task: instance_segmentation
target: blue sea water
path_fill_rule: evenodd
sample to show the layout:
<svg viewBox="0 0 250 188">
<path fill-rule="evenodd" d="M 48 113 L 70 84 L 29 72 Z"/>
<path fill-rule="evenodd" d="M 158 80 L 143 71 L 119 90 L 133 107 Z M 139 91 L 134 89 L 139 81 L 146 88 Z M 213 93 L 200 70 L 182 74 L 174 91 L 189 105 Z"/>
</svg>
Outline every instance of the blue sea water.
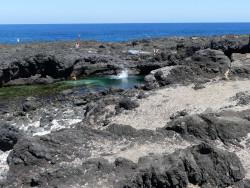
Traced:
<svg viewBox="0 0 250 188">
<path fill-rule="evenodd" d="M 101 41 L 102 42 L 117 42 L 126 41 L 134 39 L 145 38 L 165 37 L 174 36 L 208 36 L 230 34 L 250 34 L 250 23 L 160 23 L 158 24 L 142 23 L 140 24 L 63 24 L 19 25 L 0 25 L 0 43 L 16 43 L 18 37 L 20 40 L 20 42 L 41 41 L 75 40 L 76 40 L 79 33 L 81 35 L 81 39 L 88 40 L 92 39 Z"/>
</svg>

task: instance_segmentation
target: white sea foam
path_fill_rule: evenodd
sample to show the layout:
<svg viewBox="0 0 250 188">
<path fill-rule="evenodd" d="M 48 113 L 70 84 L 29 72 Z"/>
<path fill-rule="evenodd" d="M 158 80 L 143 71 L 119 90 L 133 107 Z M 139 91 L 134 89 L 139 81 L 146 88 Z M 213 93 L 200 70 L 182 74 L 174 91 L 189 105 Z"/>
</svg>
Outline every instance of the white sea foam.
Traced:
<svg viewBox="0 0 250 188">
<path fill-rule="evenodd" d="M 126 69 L 125 68 L 122 72 L 117 75 L 115 75 L 111 76 L 111 79 L 126 79 L 128 76 L 128 72 L 130 72 Z"/>
<path fill-rule="evenodd" d="M 76 124 L 82 121 L 82 119 L 64 119 L 60 120 L 53 120 L 52 123 L 53 124 L 50 129 L 51 130 L 39 132 L 33 134 L 33 136 L 42 136 L 48 134 L 50 134 L 52 130 L 53 131 L 58 130 L 66 128 L 70 128 L 72 124 L 73 125 Z M 63 121 L 67 126 L 62 125 L 61 126 L 60 121 Z"/>
<path fill-rule="evenodd" d="M 7 158 L 9 154 L 11 151 L 10 149 L 10 151 L 2 152 L 1 151 L 0 158 L 0 180 L 3 179 L 2 175 L 3 173 L 7 173 L 9 169 L 9 166 L 7 162 Z"/>
</svg>

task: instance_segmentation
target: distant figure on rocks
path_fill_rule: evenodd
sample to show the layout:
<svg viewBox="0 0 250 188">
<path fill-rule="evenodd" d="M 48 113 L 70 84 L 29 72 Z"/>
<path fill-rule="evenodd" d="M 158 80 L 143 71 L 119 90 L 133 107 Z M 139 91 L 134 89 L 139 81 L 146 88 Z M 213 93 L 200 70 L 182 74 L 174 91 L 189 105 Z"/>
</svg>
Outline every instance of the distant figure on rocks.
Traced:
<svg viewBox="0 0 250 188">
<path fill-rule="evenodd" d="M 78 51 L 79 47 L 79 43 L 77 41 L 76 46 L 76 51 Z"/>
<path fill-rule="evenodd" d="M 20 41 L 18 37 L 17 39 L 17 43 L 21 42 Z"/>
<path fill-rule="evenodd" d="M 78 40 L 80 40 L 80 34 L 78 34 Z"/>
<path fill-rule="evenodd" d="M 72 79 L 74 81 L 78 80 L 77 79 L 76 76 L 73 76 Z"/>
<path fill-rule="evenodd" d="M 154 54 L 155 56 L 158 52 L 158 49 L 154 49 Z"/>
</svg>

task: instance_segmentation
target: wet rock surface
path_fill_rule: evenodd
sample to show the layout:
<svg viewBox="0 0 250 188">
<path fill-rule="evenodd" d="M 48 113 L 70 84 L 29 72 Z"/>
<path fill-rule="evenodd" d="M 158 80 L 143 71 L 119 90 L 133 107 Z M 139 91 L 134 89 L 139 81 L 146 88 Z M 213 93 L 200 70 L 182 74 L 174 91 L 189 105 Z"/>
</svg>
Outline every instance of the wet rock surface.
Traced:
<svg viewBox="0 0 250 188">
<path fill-rule="evenodd" d="M 122 88 L 112 87 L 100 92 L 89 91 L 84 94 L 76 93 L 73 89 L 62 91 L 60 95 L 45 100 L 31 96 L 17 104 L 12 104 L 0 109 L 0 170 L 0 186 L 5 187 L 193 187 L 248 187 L 250 180 L 250 165 L 249 161 L 250 149 L 249 94 L 247 85 L 249 76 L 248 57 L 250 50 L 248 35 L 227 35 L 219 37 L 176 37 L 152 39 L 141 39 L 119 43 L 101 43 L 97 41 L 80 41 L 80 51 L 75 53 L 73 41 L 47 42 L 35 42 L 16 45 L 10 45 L 0 44 L 0 86 L 30 84 L 47 84 L 74 76 L 97 76 L 115 74 L 124 68 L 129 68 L 132 74 L 146 74 L 145 83 L 126 90 Z M 221 98 L 208 91 L 215 89 L 214 93 L 223 90 L 223 86 L 229 88 L 228 97 Z M 151 53 L 130 53 L 128 48 L 139 52 L 152 52 L 156 45 L 160 52 L 155 55 Z M 202 99 L 209 100 L 211 104 L 202 104 Z M 114 118 L 119 118 L 124 123 L 115 123 Z M 217 106 L 216 101 L 225 103 Z M 229 87 L 225 85 L 230 81 Z M 137 121 L 134 125 L 131 121 Z M 236 89 L 231 93 L 232 88 Z"/>
</svg>

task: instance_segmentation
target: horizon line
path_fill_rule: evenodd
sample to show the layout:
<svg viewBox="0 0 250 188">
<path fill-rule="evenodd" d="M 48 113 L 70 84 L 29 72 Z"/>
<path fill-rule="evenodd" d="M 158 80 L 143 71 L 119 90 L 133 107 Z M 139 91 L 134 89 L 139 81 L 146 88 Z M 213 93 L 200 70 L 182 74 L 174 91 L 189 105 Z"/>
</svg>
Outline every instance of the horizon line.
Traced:
<svg viewBox="0 0 250 188">
<path fill-rule="evenodd" d="M 152 22 L 154 23 L 146 22 L 130 22 L 132 23 L 127 22 L 117 23 L 119 22 L 115 23 L 116 22 L 112 23 L 18 23 L 2 24 L 0 22 L 0 25 L 79 25 L 83 24 L 81 25 L 87 24 L 85 25 L 90 24 L 213 24 L 220 23 L 218 24 L 231 23 L 250 23 L 250 22 Z"/>
</svg>

